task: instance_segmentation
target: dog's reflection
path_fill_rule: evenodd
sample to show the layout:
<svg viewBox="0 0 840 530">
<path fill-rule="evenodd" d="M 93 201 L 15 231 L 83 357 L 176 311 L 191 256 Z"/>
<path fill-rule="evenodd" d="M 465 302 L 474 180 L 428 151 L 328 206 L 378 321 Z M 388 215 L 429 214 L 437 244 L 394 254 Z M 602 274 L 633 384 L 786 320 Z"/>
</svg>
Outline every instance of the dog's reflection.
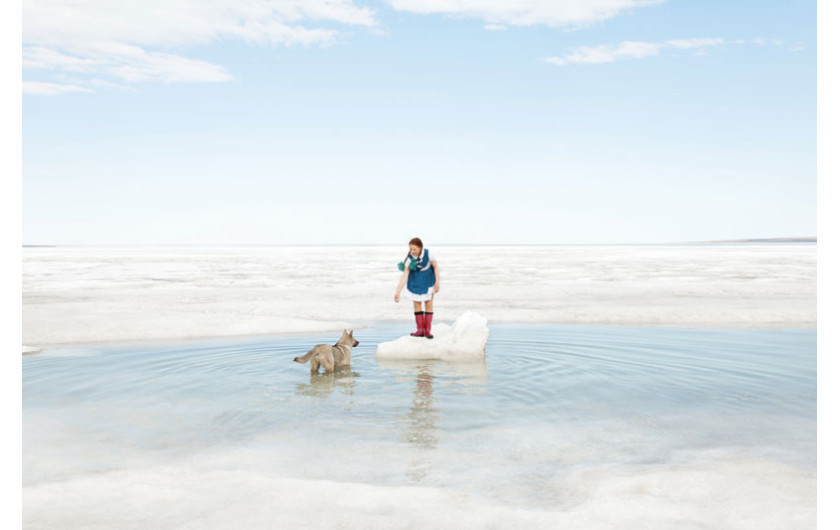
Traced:
<svg viewBox="0 0 840 530">
<path fill-rule="evenodd" d="M 360 375 L 353 371 L 348 367 L 335 369 L 334 373 L 328 374 L 320 373 L 311 373 L 309 383 L 301 383 L 296 386 L 296 395 L 319 397 L 329 397 L 336 388 L 346 395 L 353 395 L 357 379 Z"/>
</svg>

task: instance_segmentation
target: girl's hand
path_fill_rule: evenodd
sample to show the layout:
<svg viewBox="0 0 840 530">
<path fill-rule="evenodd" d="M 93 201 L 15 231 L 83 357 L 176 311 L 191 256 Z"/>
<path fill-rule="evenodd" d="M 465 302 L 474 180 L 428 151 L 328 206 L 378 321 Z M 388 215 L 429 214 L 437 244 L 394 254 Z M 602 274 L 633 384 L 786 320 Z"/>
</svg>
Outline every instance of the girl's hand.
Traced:
<svg viewBox="0 0 840 530">
<path fill-rule="evenodd" d="M 400 300 L 400 294 L 398 291 L 394 296 L 394 300 L 395 302 L 399 302 Z"/>
<path fill-rule="evenodd" d="M 439 292 L 440 288 L 438 284 L 436 283 L 434 286 L 434 292 L 437 293 Z"/>
</svg>

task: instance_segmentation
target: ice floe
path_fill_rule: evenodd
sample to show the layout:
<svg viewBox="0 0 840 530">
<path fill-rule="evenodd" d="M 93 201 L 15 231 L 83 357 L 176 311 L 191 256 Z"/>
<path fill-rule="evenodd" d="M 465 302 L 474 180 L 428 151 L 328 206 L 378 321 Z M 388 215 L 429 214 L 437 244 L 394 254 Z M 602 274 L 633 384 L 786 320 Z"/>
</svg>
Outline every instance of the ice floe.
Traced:
<svg viewBox="0 0 840 530">
<path fill-rule="evenodd" d="M 483 360 L 485 356 L 485 348 L 489 335 L 489 330 L 486 318 L 474 311 L 468 311 L 460 316 L 452 325 L 442 324 L 434 324 L 432 328 L 433 340 L 422 337 L 403 336 L 393 341 L 380 343 L 377 348 L 376 353 L 377 358 L 390 359 L 433 359 L 458 361 L 469 360 Z"/>
</svg>

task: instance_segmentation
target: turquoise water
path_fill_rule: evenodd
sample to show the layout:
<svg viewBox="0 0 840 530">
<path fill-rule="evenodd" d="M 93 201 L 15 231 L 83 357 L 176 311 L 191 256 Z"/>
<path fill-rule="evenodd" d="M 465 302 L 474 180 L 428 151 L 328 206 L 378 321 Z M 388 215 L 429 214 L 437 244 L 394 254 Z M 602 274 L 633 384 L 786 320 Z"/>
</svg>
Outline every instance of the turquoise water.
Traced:
<svg viewBox="0 0 840 530">
<path fill-rule="evenodd" d="M 227 491 L 262 479 L 318 481 L 386 488 L 383 499 L 410 486 L 462 495 L 466 504 L 510 507 L 524 525 L 574 513 L 576 521 L 596 520 L 600 497 L 632 503 L 649 502 L 654 488 L 672 489 L 674 473 L 703 470 L 695 489 L 687 489 L 683 519 L 647 512 L 665 527 L 679 521 L 715 528 L 722 518 L 707 506 L 719 483 L 767 484 L 766 475 L 803 486 L 793 493 L 782 484 L 761 494 L 760 502 L 806 520 L 816 508 L 806 490 L 816 478 L 816 330 L 677 329 L 524 324 L 491 324 L 485 362 L 377 361 L 376 345 L 408 332 L 407 324 L 375 323 L 355 333 L 361 344 L 354 350 L 352 368 L 338 374 L 310 376 L 308 367 L 291 361 L 317 343 L 334 343 L 338 334 L 314 334 L 172 343 L 73 347 L 23 357 L 23 437 L 24 523 L 35 526 L 113 521 L 114 513 L 103 512 L 109 485 L 163 475 L 185 504 L 166 508 L 166 522 L 190 526 L 178 517 L 182 510 L 200 513 L 208 493 L 196 497 L 177 489 L 181 472 L 165 475 L 187 462 L 193 477 L 226 472 L 218 487 Z M 651 476 L 649 485 L 607 494 L 603 488 L 618 477 Z M 149 512 L 134 502 L 118 513 L 123 526 L 144 525 Z M 758 513 L 766 512 L 749 493 L 733 493 L 728 499 Z M 262 520 L 243 499 L 240 509 L 259 527 Z M 731 462 L 747 462 L 774 471 L 751 473 Z M 754 516 L 729 521 L 729 527 L 752 527 Z M 278 507 L 268 518 L 303 516 Z M 371 506 L 347 520 L 365 524 Z M 54 497 L 85 491 L 77 503 Z M 457 507 L 449 506 L 439 517 L 457 517 Z M 632 520 L 616 514 L 619 527 Z M 773 515 L 781 527 L 790 522 Z M 399 519 L 411 528 L 411 516 Z"/>
</svg>

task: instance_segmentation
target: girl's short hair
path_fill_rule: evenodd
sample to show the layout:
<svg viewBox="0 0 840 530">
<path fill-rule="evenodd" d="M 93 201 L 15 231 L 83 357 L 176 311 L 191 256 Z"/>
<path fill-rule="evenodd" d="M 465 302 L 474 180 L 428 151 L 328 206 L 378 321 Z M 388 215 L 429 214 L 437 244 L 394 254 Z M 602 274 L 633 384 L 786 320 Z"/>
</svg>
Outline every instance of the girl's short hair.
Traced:
<svg viewBox="0 0 840 530">
<path fill-rule="evenodd" d="M 423 248 L 423 244 L 420 238 L 415 237 L 409 241 L 409 245 L 411 246 L 412 245 L 420 247 L 421 249 Z"/>
</svg>

